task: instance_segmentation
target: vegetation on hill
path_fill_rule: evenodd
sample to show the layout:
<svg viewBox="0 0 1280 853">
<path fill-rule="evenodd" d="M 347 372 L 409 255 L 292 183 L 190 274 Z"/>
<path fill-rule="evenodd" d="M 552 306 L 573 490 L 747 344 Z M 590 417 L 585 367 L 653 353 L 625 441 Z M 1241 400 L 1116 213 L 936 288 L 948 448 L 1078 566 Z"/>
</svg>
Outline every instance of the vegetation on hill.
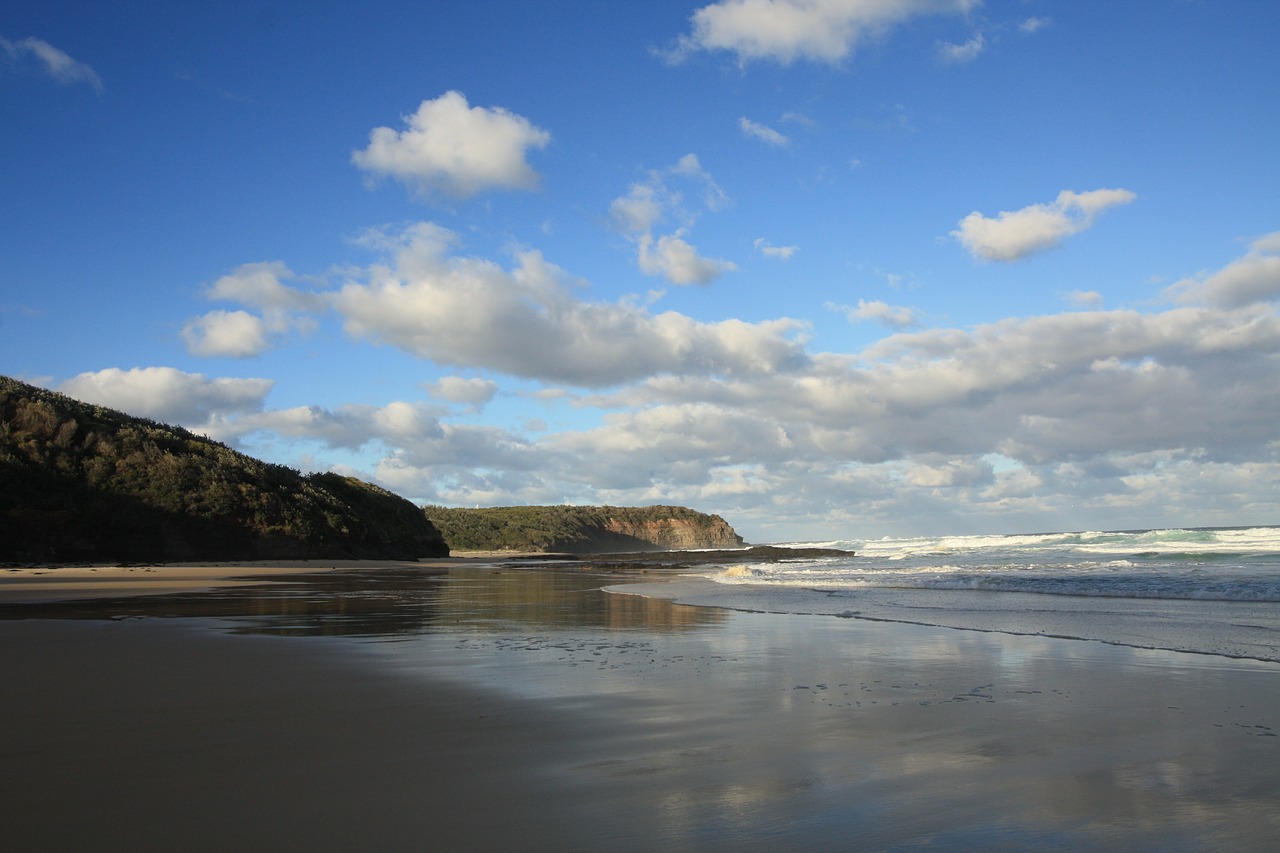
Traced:
<svg viewBox="0 0 1280 853">
<path fill-rule="evenodd" d="M 0 376 L 0 562 L 132 561 L 337 558 L 408 559 L 449 554 L 443 539 L 415 504 L 357 479 L 326 473 L 304 476 L 292 469 L 259 461 L 189 431 L 92 405 Z"/>
<path fill-rule="evenodd" d="M 594 553 L 703 548 L 732 548 L 742 545 L 742 540 L 722 518 L 677 506 L 624 507 L 602 506 L 527 506 L 463 509 L 431 505 L 424 508 L 427 516 L 440 531 L 452 550 L 584 553 Z"/>
</svg>

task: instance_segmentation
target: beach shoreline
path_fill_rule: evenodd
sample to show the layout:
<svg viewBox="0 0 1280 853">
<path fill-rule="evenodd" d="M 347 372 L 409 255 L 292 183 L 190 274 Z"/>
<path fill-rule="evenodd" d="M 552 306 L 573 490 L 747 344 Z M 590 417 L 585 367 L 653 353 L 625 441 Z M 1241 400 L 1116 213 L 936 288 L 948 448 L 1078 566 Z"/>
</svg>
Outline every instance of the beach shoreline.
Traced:
<svg viewBox="0 0 1280 853">
<path fill-rule="evenodd" d="M 149 618 L 113 618 L 129 611 L 97 598 L 73 618 L 0 619 L 0 679 L 12 689 L 0 709 L 0 783 L 5 791 L 6 838 L 16 850 L 270 847 L 274 849 L 733 850 L 822 845 L 862 851 L 899 847 L 1147 850 L 1266 849 L 1280 829 L 1273 805 L 1280 770 L 1280 665 L 1063 640 L 817 616 L 733 612 L 600 591 L 621 578 L 574 568 L 453 558 L 405 564 L 304 565 L 282 582 L 133 598 Z M 181 617 L 177 602 L 220 601 L 228 616 Z M 261 581 L 281 566 L 204 566 Z M 349 608 L 375 589 L 386 600 L 354 622 Z M 298 610 L 311 597 L 337 600 L 325 614 Z"/>
<path fill-rule="evenodd" d="M 328 559 L 300 560 L 202 561 L 195 562 L 10 566 L 0 567 L 0 603 L 49 603 L 104 598 L 162 595 L 252 584 L 263 584 L 284 576 L 338 571 L 407 568 L 444 570 L 462 560 L 481 560 L 477 557 L 425 558 L 418 561 L 332 560 Z"/>
<path fill-rule="evenodd" d="M 1270 602 L 1137 599 L 1110 597 L 897 588 L 881 588 L 838 593 L 826 589 L 791 587 L 781 589 L 755 584 L 722 585 L 702 575 L 662 579 L 642 586 L 607 585 L 607 592 L 650 596 L 691 606 L 720 608 L 750 612 L 773 612 L 920 625 L 959 630 L 1098 642 L 1138 648 L 1280 663 L 1280 609 Z"/>
</svg>

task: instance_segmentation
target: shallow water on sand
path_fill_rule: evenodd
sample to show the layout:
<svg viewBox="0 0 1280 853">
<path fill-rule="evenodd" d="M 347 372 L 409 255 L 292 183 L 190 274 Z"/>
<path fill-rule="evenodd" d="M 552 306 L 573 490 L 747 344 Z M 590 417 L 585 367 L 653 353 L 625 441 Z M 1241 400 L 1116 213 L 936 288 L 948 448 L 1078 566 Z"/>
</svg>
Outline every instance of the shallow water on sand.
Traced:
<svg viewBox="0 0 1280 853">
<path fill-rule="evenodd" d="M 786 840 L 867 850 L 919 845 L 938 848 L 1143 849 L 1265 849 L 1280 827 L 1273 800 L 1280 781 L 1280 666 L 1062 640 L 829 618 L 727 612 L 715 623 L 693 623 L 688 630 L 596 627 L 504 624 L 473 633 L 424 635 L 409 643 L 381 646 L 378 653 L 400 670 L 496 686 L 513 697 L 554 703 L 566 713 L 616 721 L 616 729 L 567 750 L 556 771 L 597 805 L 600 797 L 640 818 L 655 845 L 737 850 Z M 672 613 L 709 611 L 673 606 Z"/>
<path fill-rule="evenodd" d="M 457 565 L 445 568 L 432 564 L 343 569 L 264 578 L 264 583 L 164 595 L 90 599 L 42 603 L 0 604 L 0 619 L 199 618 L 218 618 L 236 633 L 294 636 L 342 636 L 398 641 L 428 633 L 478 630 L 505 623 L 550 626 L 668 629 L 716 623 L 724 618 L 716 611 L 687 609 L 676 612 L 665 602 L 607 595 L 600 590 L 609 580 L 648 580 L 650 569 L 641 568 L 631 572 L 599 572 L 572 566 L 515 563 L 477 566 Z"/>
<path fill-rule="evenodd" d="M 563 849 L 737 850 L 820 845 L 852 850 L 931 849 L 1267 850 L 1280 832 L 1275 796 L 1280 782 L 1280 665 L 1050 638 L 836 618 L 735 612 L 600 591 L 605 584 L 655 579 L 544 565 L 333 572 L 205 593 L 22 610 L 29 618 L 194 617 L 222 632 L 325 640 L 324 653 L 348 652 L 387 678 L 436 684 L 477 697 L 478 708 L 537 708 L 560 728 L 523 731 L 519 715 L 503 717 L 504 736 L 549 738 L 538 777 L 562 807 L 538 838 L 555 838 Z M 494 737 L 485 711 L 457 724 L 474 738 Z M 508 789 L 476 809 L 478 822 L 494 804 L 522 798 Z"/>
</svg>

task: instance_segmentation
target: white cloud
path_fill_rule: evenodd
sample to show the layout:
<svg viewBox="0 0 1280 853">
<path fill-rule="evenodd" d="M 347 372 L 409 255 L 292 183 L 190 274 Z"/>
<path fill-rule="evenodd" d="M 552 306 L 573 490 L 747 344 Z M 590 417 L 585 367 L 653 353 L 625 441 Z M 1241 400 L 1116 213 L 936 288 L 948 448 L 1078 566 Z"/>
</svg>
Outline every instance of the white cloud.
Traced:
<svg viewBox="0 0 1280 853">
<path fill-rule="evenodd" d="M 534 251 L 518 252 L 514 268 L 507 270 L 488 260 L 447 254 L 457 237 L 439 227 L 423 222 L 396 235 L 384 234 L 383 241 L 396 246 L 392 263 L 369 268 L 366 281 L 351 279 L 332 301 L 351 335 L 387 343 L 439 363 L 496 370 L 517 376 L 600 387 L 665 372 L 709 374 L 764 373 L 792 368 L 804 361 L 802 344 L 793 339 L 804 327 L 793 319 L 750 324 L 732 320 L 705 324 L 671 311 L 656 315 L 629 303 L 586 302 L 575 298 L 563 282 L 565 274 Z M 673 250 L 669 242 L 664 249 L 674 254 L 668 274 L 679 276 L 698 274 L 697 256 Z"/>
<path fill-rule="evenodd" d="M 626 196 L 619 197 L 611 203 L 610 211 L 615 223 L 627 234 L 641 234 L 650 232 L 663 218 L 667 204 L 664 198 L 665 193 L 660 184 L 652 180 L 650 182 L 633 184 Z"/>
<path fill-rule="evenodd" d="M 828 303 L 827 308 L 845 313 L 851 323 L 869 320 L 879 322 L 891 328 L 902 329 L 918 326 L 919 324 L 914 312 L 909 308 L 898 306 L 892 306 L 882 301 L 859 300 L 857 307 L 844 306 Z"/>
<path fill-rule="evenodd" d="M 1083 308 L 1097 309 L 1102 307 L 1104 300 L 1102 295 L 1095 291 L 1087 291 L 1075 290 L 1066 295 L 1067 301 L 1072 305 Z"/>
<path fill-rule="evenodd" d="M 497 383 L 490 380 L 452 376 L 447 376 L 430 385 L 429 389 L 433 397 L 456 403 L 481 406 L 492 400 L 498 389 Z"/>
<path fill-rule="evenodd" d="M 1052 20 L 1048 18 L 1038 17 L 1030 17 L 1020 22 L 1018 26 L 1019 30 L 1025 34 L 1031 34 L 1051 24 Z"/>
<path fill-rule="evenodd" d="M 191 354 L 208 357 L 230 357 L 241 358 L 259 355 L 269 347 L 265 322 L 261 318 L 241 310 L 233 311 L 216 310 L 190 320 L 184 326 L 181 333 Z"/>
<path fill-rule="evenodd" d="M 393 176 L 427 198 L 437 193 L 465 199 L 490 188 L 531 189 L 537 186 L 538 176 L 526 161 L 527 149 L 546 147 L 551 134 L 532 125 L 528 120 L 501 108 L 470 107 L 464 95 L 452 90 L 435 99 L 423 101 L 416 112 L 404 118 L 407 128 L 398 132 L 386 126 L 373 129 L 368 147 L 352 152 L 353 163 L 371 174 Z"/>
<path fill-rule="evenodd" d="M 201 374 L 186 373 L 170 367 L 146 367 L 127 370 L 113 368 L 83 373 L 61 384 L 57 390 L 77 399 L 114 408 L 132 415 L 196 428 L 228 415 L 261 411 L 264 399 L 273 386 L 272 380 L 257 378 L 208 378 Z"/>
<path fill-rule="evenodd" d="M 927 515 L 970 514 L 988 530 L 992 520 L 1023 514 L 1030 525 L 1078 502 L 1093 524 L 1121 525 L 1146 517 L 1169 520 L 1171 512 L 1198 519 L 1208 506 L 1194 472 L 1211 466 L 1274 456 L 1280 400 L 1271 390 L 1280 379 L 1280 320 L 1273 311 L 1256 306 L 1248 310 L 1179 309 L 1151 315 L 1128 311 L 1077 313 L 1004 321 L 967 330 L 941 329 L 892 336 L 853 356 L 817 353 L 806 368 L 787 374 L 715 381 L 693 376 L 658 377 L 593 402 L 623 409 L 596 428 L 546 438 L 568 452 L 600 460 L 600 481 L 635 496 L 651 491 L 700 499 L 700 505 L 732 509 L 735 518 L 776 516 L 794 495 L 796 511 L 858 505 L 860 523 L 893 530 L 896 515 L 915 509 L 914 527 Z M 772 485 L 769 501 L 756 502 L 749 490 L 711 497 L 710 486 L 728 466 L 752 467 Z M 1186 492 L 1185 502 L 1167 506 L 1149 492 L 1137 506 L 1128 483 L 1135 476 L 1166 476 Z M 926 492 L 938 488 L 956 490 L 949 509 L 931 506 Z M 1238 498 L 1215 491 L 1213 503 L 1230 508 Z M 1006 457 L 997 474 L 989 460 Z"/>
<path fill-rule="evenodd" d="M 332 447 L 356 450 L 374 441 L 381 441 L 396 445 L 438 439 L 443 433 L 443 428 L 432 412 L 421 404 L 394 401 L 381 407 L 348 403 L 333 410 L 318 406 L 304 406 L 243 416 L 237 419 L 236 428 L 243 433 L 266 429 L 287 438 L 304 438 L 320 441 Z"/>
<path fill-rule="evenodd" d="M 836 63 L 846 58 L 858 43 L 918 15 L 964 13 L 978 5 L 981 0 L 722 0 L 697 10 L 691 18 L 692 33 L 679 38 L 675 46 L 667 55 L 671 61 L 682 61 L 696 51 L 729 51 L 736 55 L 740 63 L 769 60 L 785 65 L 800 59 Z"/>
<path fill-rule="evenodd" d="M 1077 306 L 1062 314 L 1006 320 L 967 328 L 916 329 L 912 310 L 871 300 L 831 309 L 903 329 L 857 352 L 807 352 L 804 326 L 796 321 L 704 323 L 674 312 L 657 313 L 636 301 L 594 302 L 536 251 L 517 252 L 508 266 L 458 253 L 456 234 L 423 222 L 399 232 L 369 231 L 359 242 L 379 255 L 367 268 L 347 270 L 345 284 L 322 304 L 345 320 L 349 332 L 443 364 L 598 390 L 590 393 L 553 386 L 528 390 L 548 414 L 520 430 L 444 422 L 474 417 L 497 390 L 490 380 L 447 376 L 428 386 L 435 401 L 219 415 L 197 410 L 229 436 L 264 431 L 362 454 L 364 473 L 413 498 L 459 504 L 581 501 L 589 503 L 681 502 L 723 514 L 756 536 L 793 534 L 775 525 L 855 523 L 886 533 L 944 528 L 1137 526 L 1168 523 L 1248 523 L 1273 516 L 1280 503 L 1241 485 L 1241 470 L 1268 483 L 1280 475 L 1280 396 L 1280 317 L 1274 303 L 1256 298 L 1266 258 L 1280 254 L 1280 233 L 1255 239 L 1243 257 L 1187 282 L 1176 294 L 1194 303 L 1162 311 L 1102 310 L 1094 290 L 1066 294 Z M 287 274 L 236 293 L 262 304 L 295 304 Z M 1105 208 L 1107 199 L 1082 194 L 1081 211 Z"/>
<path fill-rule="evenodd" d="M 206 289 L 205 296 L 212 300 L 234 301 L 263 310 L 314 310 L 323 306 L 323 297 L 318 294 L 307 293 L 285 285 L 283 281 L 294 279 L 294 275 L 283 262 L 244 263 L 229 274 L 221 277 Z"/>
<path fill-rule="evenodd" d="M 649 234 L 641 235 L 638 241 L 638 261 L 641 271 L 649 275 L 660 275 L 670 282 L 679 285 L 699 284 L 704 286 L 726 272 L 736 269 L 736 265 L 727 261 L 704 258 L 698 255 L 697 250 L 683 239 L 683 229 L 672 234 L 661 236 L 655 242 Z"/>
<path fill-rule="evenodd" d="M 793 245 L 783 246 L 775 246 L 770 244 L 763 238 L 758 238 L 753 241 L 753 245 L 760 253 L 766 257 L 784 261 L 789 259 L 799 251 L 799 247 Z"/>
<path fill-rule="evenodd" d="M 790 141 L 788 137 L 768 126 L 751 121 L 745 117 L 740 117 L 739 122 L 740 128 L 744 134 L 757 139 L 772 147 L 786 147 Z"/>
<path fill-rule="evenodd" d="M 240 310 L 234 311 L 216 310 L 188 321 L 180 332 L 192 355 L 210 357 L 249 357 L 258 355 L 270 348 L 275 339 L 293 330 L 310 331 L 315 322 L 303 313 L 323 311 L 327 303 L 327 295 L 299 290 L 282 283 L 295 277 L 282 262 L 247 263 L 217 280 L 203 291 L 207 299 L 236 302 L 261 310 L 262 317 Z"/>
<path fill-rule="evenodd" d="M 698 157 L 694 153 L 683 155 L 676 164 L 667 171 L 671 174 L 688 179 L 701 187 L 703 203 L 709 211 L 719 211 L 728 205 L 729 201 L 727 196 L 710 175 L 702 166 Z"/>
<path fill-rule="evenodd" d="M 1176 301 L 1182 303 L 1205 303 L 1224 308 L 1237 308 L 1260 302 L 1270 301 L 1280 297 L 1280 232 L 1274 232 L 1254 240 L 1247 253 L 1218 272 L 1199 279 L 1186 279 L 1171 286 L 1166 292 Z"/>
<path fill-rule="evenodd" d="M 955 459 L 933 464 L 915 463 L 908 466 L 905 478 L 910 485 L 929 489 L 994 484 L 994 475 L 990 463 L 980 457 Z"/>
<path fill-rule="evenodd" d="M 940 44 L 938 50 L 940 60 L 945 63 L 954 64 L 963 64 L 971 61 L 981 54 L 985 45 L 984 35 L 978 33 L 968 41 L 961 44 L 947 43 Z"/>
<path fill-rule="evenodd" d="M 598 387 L 665 372 L 732 374 L 790 369 L 803 362 L 802 323 L 787 319 L 751 324 L 734 320 L 703 324 L 671 311 L 655 315 L 632 300 L 610 303 L 582 301 L 574 296 L 563 272 L 534 251 L 517 252 L 515 266 L 508 270 L 486 259 L 452 255 L 458 235 L 426 221 L 393 233 L 370 229 L 356 242 L 387 256 L 365 270 L 348 270 L 346 283 L 337 291 L 304 294 L 280 281 L 291 276 L 281 264 L 251 264 L 218 281 L 210 291 L 221 297 L 243 299 L 252 306 L 289 305 L 312 311 L 336 311 L 351 336 L 386 343 L 442 364 L 497 370 L 521 377 Z M 271 335 L 306 326 L 313 318 L 301 313 L 285 315 L 287 322 L 258 324 L 247 312 L 215 312 L 189 322 L 183 333 L 196 354 L 249 355 L 262 350 Z M 704 283 L 733 265 L 702 258 L 676 233 L 642 245 L 642 264 L 680 284 Z"/>
<path fill-rule="evenodd" d="M 99 94 L 103 93 L 104 87 L 100 77 L 94 69 L 85 63 L 74 59 L 65 52 L 38 38 L 30 37 L 14 42 L 0 37 L 0 45 L 13 62 L 18 62 L 28 56 L 34 58 L 43 72 L 59 83 L 65 85 L 83 83 L 90 86 Z"/>
<path fill-rule="evenodd" d="M 614 224 L 636 244 L 638 267 L 647 275 L 660 275 L 675 285 L 707 284 L 726 272 L 737 268 L 732 262 L 702 257 L 694 246 L 684 239 L 700 213 L 686 204 L 684 189 L 691 187 L 700 191 L 702 204 L 708 211 L 716 211 L 728 204 L 728 197 L 702 167 L 695 154 L 687 154 L 671 167 L 650 171 L 646 180 L 632 185 L 627 195 L 614 199 L 609 208 Z M 674 233 L 654 237 L 655 227 L 669 219 L 675 219 L 681 224 Z"/>
<path fill-rule="evenodd" d="M 1090 227 L 1099 213 L 1111 207 L 1132 202 L 1137 195 L 1125 189 L 1101 189 L 1082 193 L 1065 190 L 1050 204 L 1034 204 L 1016 211 L 1002 211 L 994 218 L 988 218 L 976 210 L 960 221 L 958 230 L 951 232 L 974 256 L 991 261 L 1014 261 L 1054 247 L 1065 239 Z"/>
</svg>

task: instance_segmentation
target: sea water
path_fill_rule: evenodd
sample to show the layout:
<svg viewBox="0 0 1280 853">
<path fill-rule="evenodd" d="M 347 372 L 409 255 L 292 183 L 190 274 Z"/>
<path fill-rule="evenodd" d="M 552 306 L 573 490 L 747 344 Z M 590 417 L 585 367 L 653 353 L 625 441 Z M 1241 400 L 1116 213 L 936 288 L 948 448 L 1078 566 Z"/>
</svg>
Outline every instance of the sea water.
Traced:
<svg viewBox="0 0 1280 853">
<path fill-rule="evenodd" d="M 1280 662 L 1280 526 L 843 540 L 780 544 L 848 550 L 852 555 L 815 559 L 805 557 L 721 566 L 677 582 L 650 587 L 614 587 L 611 591 L 658 595 L 684 603 L 743 610 L 820 614 L 976 630 L 1049 636 Z"/>
<path fill-rule="evenodd" d="M 1093 532 L 836 541 L 817 543 L 785 543 L 791 546 L 821 547 L 854 551 L 857 556 L 744 565 L 712 574 L 712 579 L 724 584 L 747 583 L 775 586 L 820 586 L 824 589 L 909 588 L 943 590 L 966 590 L 1132 598 L 1280 602 L 1280 527 L 1256 527 Z"/>
</svg>

